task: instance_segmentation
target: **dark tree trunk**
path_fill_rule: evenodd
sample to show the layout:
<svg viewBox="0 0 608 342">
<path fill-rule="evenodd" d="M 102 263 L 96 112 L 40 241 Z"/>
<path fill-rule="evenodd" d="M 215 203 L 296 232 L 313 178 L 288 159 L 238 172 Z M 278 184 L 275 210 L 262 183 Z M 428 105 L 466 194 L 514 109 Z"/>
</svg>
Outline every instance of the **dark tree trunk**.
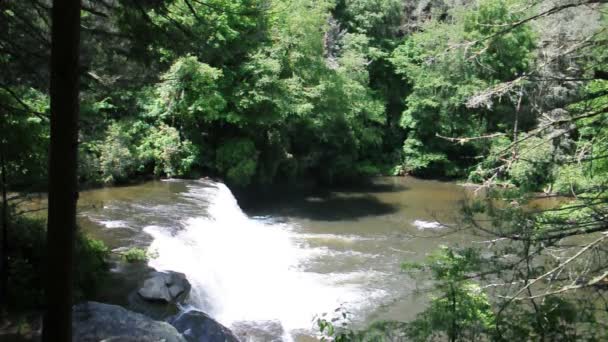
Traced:
<svg viewBox="0 0 608 342">
<path fill-rule="evenodd" d="M 8 278 L 9 274 L 8 265 L 8 209 L 7 188 L 6 167 L 5 151 L 6 143 L 3 139 L 0 143 L 0 162 L 2 201 L 2 214 L 1 223 L 2 225 L 1 230 L 2 234 L 1 238 L 0 267 L 0 309 L 6 308 L 7 300 Z M 4 130 L 4 121 L 3 121 L 1 126 Z M 2 120 L 5 120 L 7 115 L 5 115 Z"/>
<path fill-rule="evenodd" d="M 46 310 L 43 329 L 43 342 L 71 342 L 71 317 L 73 278 L 73 258 L 76 229 L 76 205 L 78 196 L 77 181 L 78 118 L 79 114 L 79 71 L 80 20 L 81 0 L 54 0 L 52 12 L 52 32 L 50 94 L 51 98 L 51 137 L 49 157 L 49 181 L 47 251 L 47 265 Z"/>
<path fill-rule="evenodd" d="M 0 270 L 0 311 L 1 309 L 0 316 L 4 314 L 3 309 L 6 309 L 7 299 L 8 267 L 8 213 L 7 193 L 5 154 L 6 137 L 2 137 L 0 143 L 0 164 L 2 194 L 2 205 L 1 232 Z M 4 112 L 0 124 L 0 129 L 5 132 L 5 124 L 8 120 L 8 112 Z M 8 32 L 8 24 L 6 20 L 2 20 L 0 24 L 0 32 Z M 0 0 L 0 12 L 2 12 L 6 9 L 7 3 Z"/>
</svg>

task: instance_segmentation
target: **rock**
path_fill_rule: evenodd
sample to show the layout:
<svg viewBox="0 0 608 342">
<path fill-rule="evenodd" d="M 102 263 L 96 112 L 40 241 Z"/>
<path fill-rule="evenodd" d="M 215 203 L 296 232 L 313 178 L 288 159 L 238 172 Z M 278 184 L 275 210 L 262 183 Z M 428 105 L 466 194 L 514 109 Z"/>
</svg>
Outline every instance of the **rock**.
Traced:
<svg viewBox="0 0 608 342">
<path fill-rule="evenodd" d="M 272 320 L 266 321 L 258 321 L 254 322 L 248 321 L 242 321 L 236 322 L 232 325 L 232 329 L 236 335 L 240 338 L 241 341 L 248 342 L 255 342 L 259 341 L 272 342 L 282 342 L 285 331 L 280 321 Z"/>
<path fill-rule="evenodd" d="M 192 310 L 177 315 L 168 319 L 168 322 L 176 328 L 185 337 L 188 342 L 239 342 L 239 339 L 230 330 L 213 319 L 203 312 Z"/>
<path fill-rule="evenodd" d="M 112 305 L 95 302 L 86 302 L 74 306 L 73 311 L 72 325 L 73 333 L 72 342 L 97 342 L 101 341 L 126 342 L 160 341 L 169 342 L 186 342 L 186 340 L 174 327 L 167 323 L 153 320 L 141 314 L 133 312 L 119 306 Z"/>
<path fill-rule="evenodd" d="M 138 294 L 144 299 L 150 301 L 155 301 L 169 303 L 177 303 L 181 300 L 185 299 L 190 292 L 191 286 L 184 274 L 175 272 L 153 272 L 149 278 L 145 280 L 142 287 L 138 290 Z"/>
<path fill-rule="evenodd" d="M 157 320 L 164 320 L 168 317 L 172 316 L 178 313 L 180 310 L 176 303 L 167 303 L 156 301 L 147 301 L 142 298 L 135 290 L 127 298 L 128 302 L 127 309 L 143 314 Z"/>
<path fill-rule="evenodd" d="M 178 313 L 179 311 L 179 305 L 184 303 L 190 292 L 191 286 L 184 274 L 175 272 L 155 272 L 150 273 L 140 285 L 139 289 L 131 293 L 128 297 L 128 308 L 134 311 L 141 313 L 158 320 L 163 320 Z"/>
</svg>

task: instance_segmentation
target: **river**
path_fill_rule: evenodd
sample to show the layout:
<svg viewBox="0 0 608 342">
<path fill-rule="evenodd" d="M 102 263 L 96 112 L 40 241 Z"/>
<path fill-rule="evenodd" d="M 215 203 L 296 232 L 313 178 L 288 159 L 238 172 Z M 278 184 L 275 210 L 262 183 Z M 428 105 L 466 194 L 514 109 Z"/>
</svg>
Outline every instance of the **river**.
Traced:
<svg viewBox="0 0 608 342">
<path fill-rule="evenodd" d="M 104 241 L 113 249 L 137 246 L 149 249 L 155 257 L 149 261 L 149 266 L 161 270 L 184 272 L 193 286 L 188 305 L 202 310 L 229 327 L 246 322 L 264 328 L 266 322 L 279 322 L 284 330 L 284 341 L 313 335 L 315 316 L 341 307 L 350 313 L 353 326 L 362 326 L 376 320 L 410 320 L 426 306 L 427 294 L 415 291 L 422 283 L 399 270 L 403 261 L 419 261 L 442 244 L 469 244 L 472 238 L 462 233 L 444 235 L 440 223 L 451 225 L 457 222 L 460 203 L 469 192 L 456 184 L 410 178 L 376 178 L 371 184 L 354 188 L 326 189 L 269 190 L 240 196 L 238 201 L 228 187 L 220 182 L 183 180 L 154 181 L 134 186 L 107 188 L 82 192 L 79 207 L 79 223 L 89 234 Z M 114 270 L 117 278 L 133 276 L 133 268 L 124 265 Z M 118 284 L 114 292 L 121 292 Z"/>
</svg>

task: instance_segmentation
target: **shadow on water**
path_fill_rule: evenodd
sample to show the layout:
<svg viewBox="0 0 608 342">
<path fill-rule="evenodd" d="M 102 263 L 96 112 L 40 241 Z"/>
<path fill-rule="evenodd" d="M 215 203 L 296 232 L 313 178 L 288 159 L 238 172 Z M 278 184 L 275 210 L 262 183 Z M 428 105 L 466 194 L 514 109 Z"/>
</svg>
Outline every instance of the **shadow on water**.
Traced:
<svg viewBox="0 0 608 342">
<path fill-rule="evenodd" d="M 329 221 L 350 220 L 364 217 L 385 215 L 397 212 L 398 208 L 396 206 L 382 202 L 371 196 L 344 197 L 340 196 L 331 195 L 326 197 L 313 196 L 302 198 L 298 198 L 294 201 L 281 207 L 281 214 L 296 217 Z"/>
<path fill-rule="evenodd" d="M 355 187 L 351 186 L 347 187 L 337 187 L 330 189 L 333 191 L 345 193 L 382 193 L 401 192 L 409 190 L 410 188 L 402 184 L 391 183 L 371 182 L 367 182 L 369 183 L 364 183 Z"/>
<path fill-rule="evenodd" d="M 366 217 L 393 214 L 399 210 L 398 206 L 383 202 L 372 194 L 375 193 L 406 190 L 405 187 L 398 188 L 390 184 L 371 184 L 355 188 L 335 188 L 328 190 L 324 190 L 317 188 L 312 189 L 292 188 L 267 188 L 254 191 L 240 192 L 235 193 L 239 204 L 248 215 L 255 216 L 262 215 L 285 216 L 315 220 L 329 221 L 350 220 Z"/>
</svg>

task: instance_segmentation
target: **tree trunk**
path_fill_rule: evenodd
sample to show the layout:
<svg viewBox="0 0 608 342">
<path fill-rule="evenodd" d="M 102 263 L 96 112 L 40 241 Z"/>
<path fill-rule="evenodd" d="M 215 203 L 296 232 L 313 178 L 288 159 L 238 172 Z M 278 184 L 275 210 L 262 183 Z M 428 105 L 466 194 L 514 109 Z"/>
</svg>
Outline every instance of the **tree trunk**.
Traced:
<svg viewBox="0 0 608 342">
<path fill-rule="evenodd" d="M 76 229 L 76 207 L 78 195 L 77 178 L 78 121 L 79 111 L 79 66 L 80 20 L 81 0 L 54 0 L 52 12 L 52 31 L 50 92 L 51 98 L 51 136 L 49 156 L 49 184 L 47 246 L 46 311 L 43 329 L 43 342 L 71 342 L 71 317 L 73 278 L 73 258 Z"/>
<path fill-rule="evenodd" d="M 2 234 L 1 240 L 2 238 L 0 257 L 0 309 L 6 308 L 7 300 L 8 278 L 9 273 L 8 266 L 8 208 L 7 189 L 6 166 L 5 153 L 6 143 L 3 138 L 0 142 L 0 162 L 2 201 L 2 215 L 1 222 L 2 226 L 1 230 Z M 1 126 L 4 130 L 4 120 Z M 6 119 L 7 115 L 6 114 L 2 120 Z M 3 309 L 1 314 L 4 314 Z"/>
<path fill-rule="evenodd" d="M 518 143 L 518 137 L 519 131 L 518 133 L 519 125 L 519 116 L 521 109 L 522 101 L 524 93 L 523 92 L 523 85 L 520 89 L 519 96 L 515 112 L 514 122 L 513 137 L 514 146 L 513 151 L 513 160 L 516 161 L 518 157 L 518 152 L 519 148 Z"/>
</svg>

